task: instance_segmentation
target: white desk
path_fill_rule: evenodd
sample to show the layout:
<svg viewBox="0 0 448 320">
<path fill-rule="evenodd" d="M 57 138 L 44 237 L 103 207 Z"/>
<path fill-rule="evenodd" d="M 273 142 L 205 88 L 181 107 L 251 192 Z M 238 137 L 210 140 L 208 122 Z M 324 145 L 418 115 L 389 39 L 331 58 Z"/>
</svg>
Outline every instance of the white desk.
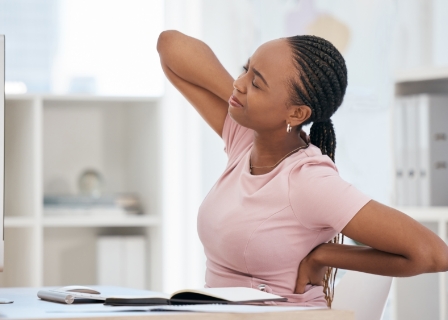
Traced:
<svg viewBox="0 0 448 320">
<path fill-rule="evenodd" d="M 8 298 L 14 300 L 13 304 L 0 305 L 0 318 L 13 319 L 80 319 L 85 320 L 89 319 L 98 320 L 114 319 L 113 320 L 123 319 L 142 320 L 140 319 L 161 320 L 174 320 L 211 319 L 222 320 L 226 319 L 239 320 L 250 320 L 254 319 L 267 320 L 302 320 L 306 319 L 319 320 L 354 320 L 354 315 L 352 311 L 326 310 L 290 311 L 282 312 L 260 313 L 200 313 L 168 312 L 107 312 L 107 308 L 114 308 L 112 307 L 104 306 L 100 303 L 84 304 L 75 304 L 69 305 L 54 303 L 40 300 L 37 296 L 38 288 L 0 288 L 0 298 Z M 99 290 L 102 294 L 144 294 L 146 291 L 115 287 L 93 286 Z M 98 311 L 104 309 L 104 311 Z"/>
</svg>

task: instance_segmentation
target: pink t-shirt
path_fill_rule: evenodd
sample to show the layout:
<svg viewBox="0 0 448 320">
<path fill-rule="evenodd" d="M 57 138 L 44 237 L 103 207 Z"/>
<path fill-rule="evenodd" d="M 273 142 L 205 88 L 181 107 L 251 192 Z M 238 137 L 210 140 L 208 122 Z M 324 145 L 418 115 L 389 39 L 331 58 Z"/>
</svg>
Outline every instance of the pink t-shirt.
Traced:
<svg viewBox="0 0 448 320">
<path fill-rule="evenodd" d="M 289 156 L 270 172 L 262 175 L 251 175 L 249 171 L 249 157 L 253 142 L 253 131 L 238 124 L 227 114 L 222 135 L 229 161 L 224 172 L 207 196 L 200 207 L 198 217 L 198 232 L 207 258 L 206 287 L 249 287 L 258 289 L 260 284 L 265 284 L 266 291 L 288 298 L 288 302 L 278 304 L 313 306 L 326 306 L 323 287 L 308 285 L 304 294 L 294 294 L 298 268 L 301 261 L 313 248 L 334 238 L 370 199 L 341 178 L 334 164 L 328 156 L 322 154 L 319 148 L 313 145 Z"/>
</svg>

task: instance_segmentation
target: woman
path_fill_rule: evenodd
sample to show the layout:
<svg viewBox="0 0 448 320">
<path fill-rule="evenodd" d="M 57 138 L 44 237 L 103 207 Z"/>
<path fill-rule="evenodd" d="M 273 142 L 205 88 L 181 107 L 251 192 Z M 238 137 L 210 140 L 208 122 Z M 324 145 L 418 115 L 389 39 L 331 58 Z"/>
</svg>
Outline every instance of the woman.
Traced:
<svg viewBox="0 0 448 320">
<path fill-rule="evenodd" d="M 448 271 L 448 248 L 438 236 L 403 213 L 374 201 L 340 178 L 334 163 L 336 140 L 331 118 L 342 102 L 347 84 L 347 71 L 343 57 L 331 43 L 316 36 L 298 36 L 271 41 L 260 46 L 247 62 L 243 73 L 234 80 L 205 43 L 176 31 L 165 31 L 160 35 L 157 46 L 164 72 L 173 85 L 183 94 L 215 132 L 223 138 L 229 161 L 223 174 L 207 196 L 199 209 L 198 230 L 207 258 L 206 287 L 243 286 L 257 288 L 289 298 L 287 304 L 310 306 L 331 306 L 332 297 L 331 282 L 335 268 L 340 268 L 388 276 L 403 277 L 432 272 Z M 350 246 L 338 244 L 340 233 L 366 245 Z M 301 130 L 302 126 L 312 122 L 309 140 Z"/>
</svg>

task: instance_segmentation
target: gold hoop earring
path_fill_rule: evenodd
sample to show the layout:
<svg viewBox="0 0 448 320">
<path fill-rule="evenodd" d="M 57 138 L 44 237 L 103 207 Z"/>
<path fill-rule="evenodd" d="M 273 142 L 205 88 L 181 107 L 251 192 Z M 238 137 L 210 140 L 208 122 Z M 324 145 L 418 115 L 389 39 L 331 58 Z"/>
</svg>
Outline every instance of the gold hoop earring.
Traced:
<svg viewBox="0 0 448 320">
<path fill-rule="evenodd" d="M 292 129 L 291 125 L 288 123 L 287 126 L 287 130 L 286 128 L 287 133 L 290 133 Z"/>
</svg>

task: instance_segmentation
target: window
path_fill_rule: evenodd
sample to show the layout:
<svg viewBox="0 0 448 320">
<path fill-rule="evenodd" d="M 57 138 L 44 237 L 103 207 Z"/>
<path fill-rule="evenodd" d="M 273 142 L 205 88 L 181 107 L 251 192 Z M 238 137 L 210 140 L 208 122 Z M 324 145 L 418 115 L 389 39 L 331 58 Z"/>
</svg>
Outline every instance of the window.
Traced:
<svg viewBox="0 0 448 320">
<path fill-rule="evenodd" d="M 0 0 L 0 34 L 6 35 L 6 85 L 7 93 L 38 93 L 116 95 L 158 96 L 163 93 L 163 73 L 160 67 L 156 46 L 158 34 L 162 31 L 164 22 L 163 0 L 43 0 Z"/>
</svg>

